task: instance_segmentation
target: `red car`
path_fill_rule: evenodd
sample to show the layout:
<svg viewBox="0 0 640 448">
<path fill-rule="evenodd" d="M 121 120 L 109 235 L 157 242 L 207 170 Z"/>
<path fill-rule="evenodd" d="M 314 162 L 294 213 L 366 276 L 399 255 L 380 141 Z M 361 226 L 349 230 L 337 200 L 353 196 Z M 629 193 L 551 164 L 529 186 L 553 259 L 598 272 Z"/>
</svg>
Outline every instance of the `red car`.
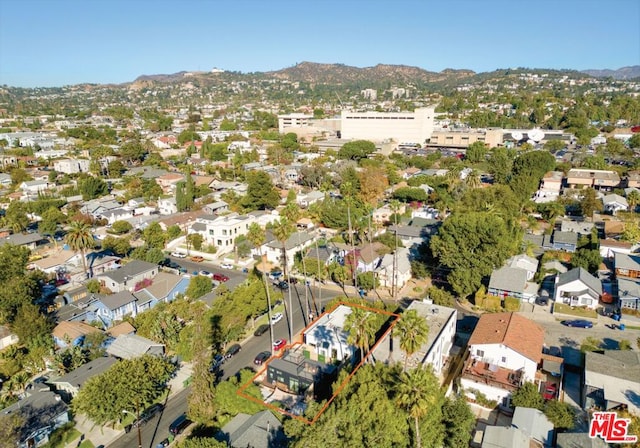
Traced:
<svg viewBox="0 0 640 448">
<path fill-rule="evenodd" d="M 217 281 L 224 282 L 228 281 L 229 279 L 229 277 L 223 274 L 219 273 L 214 273 L 213 275 L 213 279 Z"/>
<path fill-rule="evenodd" d="M 273 347 L 275 351 L 277 351 L 281 349 L 286 345 L 287 341 L 286 339 L 278 339 L 273 343 Z"/>
<path fill-rule="evenodd" d="M 556 398 L 557 392 L 557 385 L 552 383 L 553 384 L 547 384 L 543 393 L 543 398 L 546 400 L 552 400 Z"/>
</svg>

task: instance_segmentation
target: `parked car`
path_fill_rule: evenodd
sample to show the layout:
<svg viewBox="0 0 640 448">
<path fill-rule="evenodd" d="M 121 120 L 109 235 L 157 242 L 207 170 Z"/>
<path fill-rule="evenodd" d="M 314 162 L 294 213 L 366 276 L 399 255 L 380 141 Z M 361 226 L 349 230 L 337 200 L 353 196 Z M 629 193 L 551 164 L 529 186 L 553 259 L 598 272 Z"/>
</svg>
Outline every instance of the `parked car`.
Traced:
<svg viewBox="0 0 640 448">
<path fill-rule="evenodd" d="M 191 421 L 187 419 L 186 415 L 182 413 L 182 415 L 172 422 L 169 427 L 169 432 L 175 436 L 183 432 L 191 423 Z"/>
<path fill-rule="evenodd" d="M 241 351 L 241 345 L 239 344 L 232 344 L 228 349 L 225 354 L 225 359 L 229 359 Z"/>
<path fill-rule="evenodd" d="M 285 290 L 289 288 L 289 283 L 288 283 L 285 281 L 281 281 L 279 282 L 275 282 L 274 285 L 275 286 L 280 289 Z"/>
<path fill-rule="evenodd" d="M 265 333 L 269 330 L 269 325 L 265 324 L 263 324 L 258 327 L 257 328 L 254 333 L 254 336 L 260 336 Z"/>
<path fill-rule="evenodd" d="M 287 343 L 287 340 L 285 339 L 279 339 L 273 342 L 273 347 L 275 351 L 277 351 L 283 348 L 284 348 Z"/>
<path fill-rule="evenodd" d="M 211 272 L 204 270 L 200 270 L 202 271 L 199 271 L 198 275 L 205 276 L 211 278 L 212 276 Z"/>
<path fill-rule="evenodd" d="M 219 354 L 216 354 L 213 359 L 212 363 L 209 369 L 210 372 L 214 372 L 220 368 L 224 362 L 225 359 L 223 355 Z"/>
<path fill-rule="evenodd" d="M 153 417 L 164 409 L 164 405 L 160 403 L 155 403 L 150 407 L 145 410 L 140 416 L 140 418 L 133 422 L 133 427 L 142 426 L 153 418 Z"/>
<path fill-rule="evenodd" d="M 551 400 L 556 398 L 557 392 L 557 385 L 554 383 L 550 383 L 552 384 L 547 384 L 543 393 L 543 398 L 546 400 Z"/>
<path fill-rule="evenodd" d="M 213 279 L 217 281 L 224 282 L 228 281 L 229 279 L 229 277 L 223 274 L 219 273 L 215 273 L 214 275 L 213 273 Z"/>
<path fill-rule="evenodd" d="M 575 320 L 568 320 L 562 321 L 562 324 L 569 327 L 586 328 L 592 328 L 594 324 L 590 321 L 581 319 L 577 319 Z"/>
<path fill-rule="evenodd" d="M 166 438 L 164 439 L 156 445 L 156 448 L 164 448 L 169 446 L 170 444 L 170 442 L 168 438 Z"/>
<path fill-rule="evenodd" d="M 175 251 L 170 254 L 172 257 L 179 258 L 186 258 L 187 256 L 186 254 L 178 251 Z"/>
<path fill-rule="evenodd" d="M 233 265 L 230 263 L 222 263 L 221 266 L 221 268 L 225 269 L 229 269 L 229 270 L 233 269 Z"/>
<path fill-rule="evenodd" d="M 259 365 L 261 365 L 267 360 L 271 357 L 271 352 L 267 351 L 262 351 L 264 352 L 261 352 L 256 356 L 254 360 L 254 364 Z"/>
<path fill-rule="evenodd" d="M 199 263 L 204 261 L 204 258 L 201 256 L 193 256 L 189 259 L 194 262 L 198 262 Z"/>
<path fill-rule="evenodd" d="M 275 324 L 281 320 L 282 320 L 283 316 L 283 314 L 279 312 L 274 314 L 271 317 L 271 323 L 272 325 Z"/>
</svg>

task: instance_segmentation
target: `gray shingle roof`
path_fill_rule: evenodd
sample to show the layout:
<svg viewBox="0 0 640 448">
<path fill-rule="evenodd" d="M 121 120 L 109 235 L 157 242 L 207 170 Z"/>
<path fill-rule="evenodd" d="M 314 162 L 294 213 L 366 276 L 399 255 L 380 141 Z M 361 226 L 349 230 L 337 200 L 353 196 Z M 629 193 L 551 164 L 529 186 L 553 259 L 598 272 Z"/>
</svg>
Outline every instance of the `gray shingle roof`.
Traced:
<svg viewBox="0 0 640 448">
<path fill-rule="evenodd" d="M 632 255 L 616 252 L 614 256 L 614 263 L 616 269 L 621 269 L 636 270 L 640 271 L 640 256 L 636 255 Z"/>
<path fill-rule="evenodd" d="M 602 285 L 600 281 L 584 269 L 582 267 L 578 267 L 571 270 L 565 273 L 559 274 L 558 282 L 557 286 L 561 286 L 574 281 L 578 280 L 582 281 L 585 285 L 594 291 L 599 295 L 602 294 Z"/>
<path fill-rule="evenodd" d="M 107 349 L 108 354 L 119 358 L 130 359 L 141 356 L 148 353 L 156 352 L 153 348 L 158 348 L 157 352 L 164 353 L 164 345 L 155 342 L 146 338 L 137 335 L 123 334 L 116 338 L 113 342 Z"/>
<path fill-rule="evenodd" d="M 236 448 L 273 448 L 281 446 L 286 446 L 286 438 L 282 431 L 282 424 L 270 411 L 266 410 L 251 416 L 246 414 L 240 413 L 231 421 L 221 429 L 221 438 L 228 440 L 229 446 Z"/>
<path fill-rule="evenodd" d="M 98 375 L 104 372 L 117 362 L 116 358 L 106 357 L 101 357 L 87 363 L 79 367 L 56 380 L 52 380 L 53 384 L 67 383 L 78 389 L 82 387 L 87 380 L 96 375 Z"/>
<path fill-rule="evenodd" d="M 553 242 L 556 243 L 567 244 L 571 244 L 576 245 L 578 238 L 578 234 L 573 232 L 569 232 L 555 231 L 553 234 Z"/>
<path fill-rule="evenodd" d="M 103 295 L 99 296 L 99 300 L 109 309 L 112 311 L 117 309 L 124 305 L 138 300 L 128 291 L 122 291 L 115 294 L 107 295 Z"/>
<path fill-rule="evenodd" d="M 120 268 L 116 270 L 107 272 L 100 275 L 108 277 L 117 283 L 123 283 L 126 277 L 132 277 L 154 269 L 157 269 L 157 265 L 143 261 L 138 260 L 134 260 Z"/>
<path fill-rule="evenodd" d="M 527 271 L 519 268 L 505 267 L 493 271 L 490 278 L 489 287 L 491 289 L 497 289 L 505 291 L 511 291 L 520 293 L 524 292 L 527 280 Z"/>
<path fill-rule="evenodd" d="M 550 422 L 543 412 L 537 409 L 521 407 L 516 407 L 513 415 L 512 424 L 513 426 L 522 430 L 529 436 L 547 446 L 552 445 L 553 437 L 554 425 Z"/>
</svg>

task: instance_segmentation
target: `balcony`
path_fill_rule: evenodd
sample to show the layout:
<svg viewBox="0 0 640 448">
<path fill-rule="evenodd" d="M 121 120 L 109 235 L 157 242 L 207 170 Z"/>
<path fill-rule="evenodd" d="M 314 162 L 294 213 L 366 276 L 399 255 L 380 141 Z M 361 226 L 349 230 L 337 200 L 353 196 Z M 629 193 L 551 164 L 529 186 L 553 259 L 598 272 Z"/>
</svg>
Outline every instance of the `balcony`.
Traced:
<svg viewBox="0 0 640 448">
<path fill-rule="evenodd" d="M 497 365 L 470 358 L 469 358 L 463 368 L 462 377 L 470 381 L 513 392 L 519 388 L 522 382 L 522 371 L 515 371 L 497 366 Z"/>
</svg>

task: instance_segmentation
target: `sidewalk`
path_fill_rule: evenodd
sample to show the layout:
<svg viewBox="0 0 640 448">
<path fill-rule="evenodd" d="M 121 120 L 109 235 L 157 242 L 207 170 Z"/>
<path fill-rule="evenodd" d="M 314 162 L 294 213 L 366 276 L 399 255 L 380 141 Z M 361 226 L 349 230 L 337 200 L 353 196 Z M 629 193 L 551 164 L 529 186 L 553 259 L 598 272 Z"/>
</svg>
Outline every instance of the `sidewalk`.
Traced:
<svg viewBox="0 0 640 448">
<path fill-rule="evenodd" d="M 124 429 L 116 430 L 111 427 L 97 425 L 92 421 L 83 415 L 77 415 L 74 419 L 76 423 L 75 428 L 84 436 L 84 440 L 89 440 L 96 447 L 102 446 L 106 447 L 124 434 Z M 192 375 L 193 367 L 191 363 L 182 363 L 179 367 L 175 375 L 168 383 L 169 395 L 168 400 L 185 388 L 185 381 Z M 68 444 L 65 448 L 76 448 L 80 443 L 80 439 L 76 439 Z"/>
</svg>

